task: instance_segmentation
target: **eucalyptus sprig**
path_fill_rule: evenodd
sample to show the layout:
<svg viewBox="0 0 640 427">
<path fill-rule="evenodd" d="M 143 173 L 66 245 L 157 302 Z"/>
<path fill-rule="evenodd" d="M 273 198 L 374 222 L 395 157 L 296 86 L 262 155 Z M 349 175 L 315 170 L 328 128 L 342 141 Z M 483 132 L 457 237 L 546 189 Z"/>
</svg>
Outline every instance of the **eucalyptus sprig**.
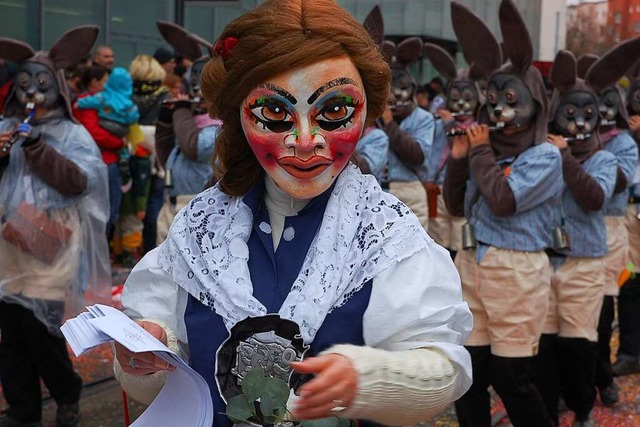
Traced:
<svg viewBox="0 0 640 427">
<path fill-rule="evenodd" d="M 241 384 L 242 394 L 228 400 L 226 414 L 234 423 L 239 424 L 286 427 L 290 426 L 311 427 L 350 427 L 350 421 L 335 417 L 313 420 L 296 421 L 287 408 L 290 392 L 289 384 L 278 378 L 273 378 L 266 375 L 264 370 L 260 368 L 254 368 L 246 374 Z"/>
</svg>

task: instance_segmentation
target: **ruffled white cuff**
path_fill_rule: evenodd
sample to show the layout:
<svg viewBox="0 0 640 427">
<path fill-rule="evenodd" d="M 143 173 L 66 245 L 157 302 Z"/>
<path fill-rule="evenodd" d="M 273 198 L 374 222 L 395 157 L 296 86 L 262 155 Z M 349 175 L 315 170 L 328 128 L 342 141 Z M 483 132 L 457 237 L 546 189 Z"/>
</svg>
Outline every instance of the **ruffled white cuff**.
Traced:
<svg viewBox="0 0 640 427">
<path fill-rule="evenodd" d="M 457 375 L 455 366 L 448 358 L 436 350 L 426 348 L 404 351 L 387 351 L 367 347 L 348 345 L 336 345 L 322 353 L 336 353 L 347 357 L 352 363 L 358 374 L 358 389 L 355 397 L 350 406 L 336 415 L 343 418 L 371 420 L 382 424 L 394 426 L 405 425 L 414 425 L 433 417 L 453 401 Z"/>
<path fill-rule="evenodd" d="M 148 405 L 156 398 L 165 383 L 166 376 L 166 372 L 162 371 L 143 376 L 133 376 L 123 371 L 117 359 L 114 358 L 114 375 L 127 395 L 139 402 Z M 180 354 L 177 338 L 174 332 L 170 330 L 164 322 L 154 319 L 140 319 L 142 320 L 156 323 L 164 329 L 167 335 L 167 346 L 176 353 Z"/>
</svg>

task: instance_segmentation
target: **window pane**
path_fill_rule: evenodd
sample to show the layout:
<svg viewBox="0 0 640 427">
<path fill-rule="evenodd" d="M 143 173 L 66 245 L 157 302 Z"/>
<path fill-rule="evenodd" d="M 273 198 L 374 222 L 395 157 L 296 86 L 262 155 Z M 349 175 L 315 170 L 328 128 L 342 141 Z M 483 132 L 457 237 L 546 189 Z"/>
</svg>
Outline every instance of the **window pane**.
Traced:
<svg viewBox="0 0 640 427">
<path fill-rule="evenodd" d="M 34 31 L 34 24 L 39 26 L 38 5 L 38 0 L 0 0 L 0 28 L 2 28 L 2 37 L 14 38 L 26 42 L 36 49 L 39 48 L 39 31 Z M 29 31 L 27 29 L 29 22 Z"/>
<path fill-rule="evenodd" d="M 102 43 L 105 39 L 105 35 L 102 29 L 104 25 L 104 0 L 94 0 L 90 1 L 82 0 L 43 0 L 44 8 L 44 24 L 43 33 L 44 44 L 43 48 L 48 49 L 63 33 L 72 28 L 81 25 L 94 24 L 100 26 L 101 30 L 98 39 L 98 43 Z"/>
</svg>

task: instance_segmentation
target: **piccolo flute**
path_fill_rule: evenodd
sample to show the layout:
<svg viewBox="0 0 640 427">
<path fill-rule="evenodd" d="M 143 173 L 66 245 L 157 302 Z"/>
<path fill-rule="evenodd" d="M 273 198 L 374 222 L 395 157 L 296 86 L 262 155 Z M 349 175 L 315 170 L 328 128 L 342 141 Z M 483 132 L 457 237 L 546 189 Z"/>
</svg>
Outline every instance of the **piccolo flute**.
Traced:
<svg viewBox="0 0 640 427">
<path fill-rule="evenodd" d="M 11 147 L 19 141 L 21 137 L 20 132 L 19 134 L 16 130 L 13 134 L 7 144 L 4 145 L 2 149 L 2 153 L 5 154 L 9 151 Z M 35 103 L 30 102 L 26 104 L 26 109 L 28 112 L 27 116 L 22 122 L 22 124 L 28 124 L 35 115 Z"/>
<path fill-rule="evenodd" d="M 473 114 L 473 112 L 453 112 L 452 114 L 451 112 L 451 117 L 470 116 L 474 115 Z M 437 120 L 443 118 L 439 115 L 435 114 L 434 117 Z"/>
<path fill-rule="evenodd" d="M 462 136 L 467 135 L 467 129 L 455 129 L 446 133 L 446 136 L 449 137 Z M 489 132 L 491 133 L 504 131 L 507 128 L 503 125 L 504 126 L 490 126 L 489 128 Z M 510 128 L 517 128 L 521 126 L 517 124 L 515 125 L 508 127 Z"/>
<path fill-rule="evenodd" d="M 192 104 L 197 104 L 201 102 L 203 98 L 198 97 L 194 97 L 196 98 L 185 100 L 175 99 L 171 99 L 163 100 L 162 103 L 164 105 L 169 105 L 184 101 L 188 102 Z"/>
</svg>

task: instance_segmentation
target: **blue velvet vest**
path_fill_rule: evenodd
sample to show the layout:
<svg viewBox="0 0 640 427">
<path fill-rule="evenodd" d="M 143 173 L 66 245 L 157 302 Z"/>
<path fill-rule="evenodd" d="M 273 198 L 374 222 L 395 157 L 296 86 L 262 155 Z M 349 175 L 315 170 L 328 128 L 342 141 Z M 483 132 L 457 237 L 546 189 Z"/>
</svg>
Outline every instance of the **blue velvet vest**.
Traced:
<svg viewBox="0 0 640 427">
<path fill-rule="evenodd" d="M 273 247 L 272 236 L 261 230 L 258 226 L 265 221 L 269 225 L 269 215 L 264 203 L 264 180 L 259 180 L 244 197 L 243 201 L 251 208 L 254 218 L 253 230 L 248 241 L 250 257 L 248 263 L 255 296 L 267 309 L 268 313 L 277 313 L 286 298 L 299 272 L 313 239 L 321 224 L 324 212 L 333 187 L 314 199 L 296 216 L 285 218 L 284 230 L 288 230 L 287 239 L 282 238 L 275 252 Z M 185 314 L 191 365 L 209 384 L 215 413 L 214 427 L 230 427 L 233 423 L 224 415 L 225 405 L 219 393 L 215 380 L 215 363 L 217 350 L 229 335 L 221 317 L 190 295 Z M 357 345 L 364 345 L 362 319 L 369 302 L 371 291 L 371 282 L 369 282 L 343 306 L 330 313 L 317 333 L 309 351 L 308 356 L 317 354 L 335 344 L 347 343 Z"/>
</svg>

